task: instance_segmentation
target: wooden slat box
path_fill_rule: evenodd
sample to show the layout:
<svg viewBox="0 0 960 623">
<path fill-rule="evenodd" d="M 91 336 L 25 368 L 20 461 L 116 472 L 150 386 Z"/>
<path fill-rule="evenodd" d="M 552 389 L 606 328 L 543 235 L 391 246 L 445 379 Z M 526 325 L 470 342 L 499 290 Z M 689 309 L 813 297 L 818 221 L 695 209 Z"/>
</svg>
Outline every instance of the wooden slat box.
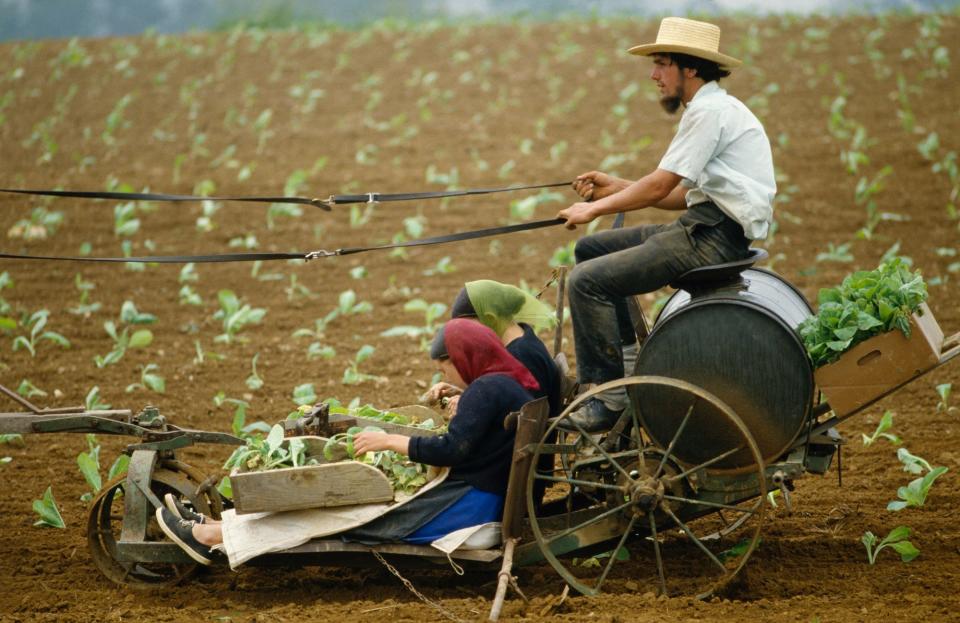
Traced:
<svg viewBox="0 0 960 623">
<path fill-rule="evenodd" d="M 876 336 L 857 345 L 843 354 L 838 361 L 818 368 L 815 373 L 815 380 L 836 415 L 843 416 L 854 412 L 897 388 L 901 385 L 938 365 L 945 336 L 925 302 L 910 319 L 911 337 L 907 339 L 900 330 L 895 330 Z"/>
<path fill-rule="evenodd" d="M 292 468 L 286 468 L 257 472 L 244 472 L 235 468 L 230 475 L 236 512 L 240 514 L 269 511 L 280 511 L 370 503 L 387 502 L 394 500 L 394 491 L 387 477 L 377 468 L 356 461 L 326 462 L 323 456 L 323 448 L 328 439 L 321 437 L 300 437 L 306 444 L 306 456 L 319 460 L 321 464 Z"/>
</svg>

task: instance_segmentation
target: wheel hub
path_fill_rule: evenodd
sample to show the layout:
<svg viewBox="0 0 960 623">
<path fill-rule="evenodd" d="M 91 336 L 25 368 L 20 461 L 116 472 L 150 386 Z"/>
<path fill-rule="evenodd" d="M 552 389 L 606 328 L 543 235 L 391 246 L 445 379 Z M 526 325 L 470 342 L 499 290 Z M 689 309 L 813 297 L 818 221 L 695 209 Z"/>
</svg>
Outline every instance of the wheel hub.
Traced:
<svg viewBox="0 0 960 623">
<path fill-rule="evenodd" d="M 633 500 L 637 510 L 645 514 L 654 512 L 662 502 L 665 492 L 665 488 L 662 480 L 651 478 L 634 481 L 629 488 L 630 499 Z"/>
</svg>

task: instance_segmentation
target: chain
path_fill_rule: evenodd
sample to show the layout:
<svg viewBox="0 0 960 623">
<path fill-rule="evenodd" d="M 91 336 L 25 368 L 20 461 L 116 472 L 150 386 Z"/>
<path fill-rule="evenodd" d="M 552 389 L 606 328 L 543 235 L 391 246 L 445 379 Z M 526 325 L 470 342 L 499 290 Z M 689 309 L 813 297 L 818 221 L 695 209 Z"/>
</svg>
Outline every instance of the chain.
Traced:
<svg viewBox="0 0 960 623">
<path fill-rule="evenodd" d="M 376 550 L 371 550 L 373 556 L 384 565 L 388 571 L 400 580 L 408 590 L 424 603 L 435 609 L 447 618 L 457 623 L 464 623 L 460 618 L 444 608 L 439 604 L 429 599 L 417 590 L 413 584 L 407 579 L 401 575 L 399 571 L 392 565 Z"/>
</svg>

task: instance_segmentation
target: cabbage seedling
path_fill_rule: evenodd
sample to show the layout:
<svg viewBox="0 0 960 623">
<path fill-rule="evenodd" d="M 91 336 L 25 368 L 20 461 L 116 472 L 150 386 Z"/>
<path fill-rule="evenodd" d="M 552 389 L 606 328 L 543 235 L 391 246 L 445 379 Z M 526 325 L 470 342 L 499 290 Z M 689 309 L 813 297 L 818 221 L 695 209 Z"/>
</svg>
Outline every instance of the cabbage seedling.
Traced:
<svg viewBox="0 0 960 623">
<path fill-rule="evenodd" d="M 256 366 L 259 355 L 257 352 L 251 360 L 251 367 L 252 371 L 250 376 L 246 380 L 245 382 L 248 388 L 254 391 L 260 389 L 263 385 L 263 379 L 258 375 Z"/>
<path fill-rule="evenodd" d="M 29 398 L 36 396 L 47 396 L 48 394 L 34 385 L 28 379 L 23 379 L 17 389 L 17 393 L 22 396 Z"/>
<path fill-rule="evenodd" d="M 29 328 L 29 334 L 15 337 L 12 346 L 13 352 L 22 348 L 26 349 L 34 358 L 38 342 L 45 340 L 50 341 L 58 345 L 62 348 L 70 348 L 70 341 L 62 335 L 52 331 L 43 331 L 49 315 L 49 310 L 42 309 L 32 313 L 25 325 Z"/>
<path fill-rule="evenodd" d="M 141 368 L 140 382 L 136 382 L 131 384 L 126 387 L 125 392 L 130 393 L 138 389 L 149 389 L 162 395 L 165 391 L 165 379 L 160 375 L 155 373 L 159 368 L 158 364 L 151 363 Z"/>
<path fill-rule="evenodd" d="M 936 386 L 936 391 L 940 399 L 937 405 L 936 410 L 939 412 L 943 412 L 948 413 L 956 411 L 958 407 L 950 406 L 950 397 L 952 389 L 952 383 L 944 383 Z"/>
<path fill-rule="evenodd" d="M 240 299 L 230 290 L 223 289 L 218 292 L 218 297 L 221 307 L 214 315 L 214 319 L 222 320 L 224 332 L 214 338 L 214 342 L 229 343 L 236 339 L 243 342 L 246 338 L 240 338 L 236 335 L 247 325 L 260 323 L 266 313 L 264 308 L 252 308 L 249 304 L 241 303 Z"/>
<path fill-rule="evenodd" d="M 80 293 L 80 299 L 76 307 L 67 309 L 71 314 L 78 315 L 88 318 L 93 313 L 97 311 L 102 307 L 100 302 L 89 302 L 90 292 L 97 286 L 92 282 L 88 281 L 84 281 L 81 274 L 77 273 L 75 277 L 75 287 Z"/>
<path fill-rule="evenodd" d="M 113 321 L 106 321 L 103 326 L 106 332 L 114 342 L 114 348 L 104 356 L 94 355 L 94 361 L 98 369 L 116 363 L 122 359 L 128 348 L 144 348 L 152 343 L 153 335 L 149 329 L 141 329 L 134 331 L 132 335 L 129 334 L 129 327 L 125 327 L 119 334 Z"/>
<path fill-rule="evenodd" d="M 33 524 L 36 526 L 44 526 L 64 529 L 65 525 L 54 498 L 52 491 L 52 486 L 48 486 L 41 500 L 33 500 L 33 510 L 39 515 L 40 519 Z"/>
<path fill-rule="evenodd" d="M 879 552 L 886 547 L 890 547 L 900 555 L 903 562 L 909 562 L 919 556 L 920 552 L 908 539 L 911 534 L 911 527 L 901 525 L 892 529 L 884 539 L 877 543 L 877 537 L 869 530 L 860 538 L 866 549 L 869 564 L 873 565 Z"/>
<path fill-rule="evenodd" d="M 367 380 L 375 380 L 379 378 L 375 375 L 366 374 L 359 371 L 359 366 L 373 355 L 375 348 L 370 345 L 363 345 L 357 352 L 354 359 L 344 371 L 343 376 L 342 383 L 346 385 L 358 384 Z"/>
<path fill-rule="evenodd" d="M 869 446 L 880 438 L 886 439 L 895 445 L 899 445 L 903 442 L 899 437 L 886 431 L 891 429 L 893 425 L 893 412 L 889 411 L 885 411 L 876 429 L 872 435 L 861 434 L 862 440 L 864 446 Z"/>
<path fill-rule="evenodd" d="M 933 469 L 925 475 L 910 482 L 907 486 L 899 487 L 897 493 L 900 499 L 889 502 L 887 506 L 887 510 L 892 511 L 899 511 L 908 507 L 923 507 L 930 489 L 937 478 L 948 471 L 948 468 L 940 466 Z"/>
</svg>

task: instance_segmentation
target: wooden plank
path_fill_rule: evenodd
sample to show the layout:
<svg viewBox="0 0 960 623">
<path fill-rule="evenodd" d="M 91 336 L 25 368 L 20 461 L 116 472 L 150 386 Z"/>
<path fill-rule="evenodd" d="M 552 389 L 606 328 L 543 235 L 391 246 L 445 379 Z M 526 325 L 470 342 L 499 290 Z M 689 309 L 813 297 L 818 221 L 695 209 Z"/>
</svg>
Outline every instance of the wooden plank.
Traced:
<svg viewBox="0 0 960 623">
<path fill-rule="evenodd" d="M 280 511 L 370 503 L 387 502 L 394 500 L 394 491 L 389 481 L 383 473 L 375 467 L 354 461 L 343 462 L 257 472 L 233 472 L 230 477 L 233 489 L 235 507 L 238 514 L 268 511 Z"/>
<path fill-rule="evenodd" d="M 413 437 L 424 436 L 434 436 L 438 434 L 437 430 L 420 428 L 413 426 L 401 425 L 373 419 L 358 417 L 342 414 L 336 414 L 330 413 L 329 420 L 330 424 L 343 423 L 352 426 L 376 426 L 391 434 L 401 434 Z M 435 415 L 434 421 L 438 424 L 442 424 L 443 418 L 439 415 Z"/>
</svg>

